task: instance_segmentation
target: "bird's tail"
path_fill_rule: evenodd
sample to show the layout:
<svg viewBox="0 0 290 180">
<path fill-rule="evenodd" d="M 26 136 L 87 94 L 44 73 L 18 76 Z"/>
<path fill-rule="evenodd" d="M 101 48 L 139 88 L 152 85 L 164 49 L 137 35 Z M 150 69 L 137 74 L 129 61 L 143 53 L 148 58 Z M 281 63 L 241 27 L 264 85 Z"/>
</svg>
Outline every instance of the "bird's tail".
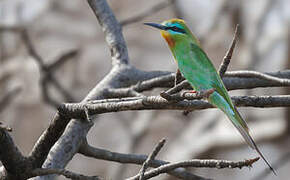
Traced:
<svg viewBox="0 0 290 180">
<path fill-rule="evenodd" d="M 246 123 L 242 118 L 240 114 L 234 106 L 234 116 L 232 113 L 226 112 L 224 113 L 226 113 L 228 117 L 234 125 L 238 130 L 243 137 L 244 139 L 252 149 L 256 150 L 256 151 L 264 161 L 270 169 L 275 175 L 277 175 L 275 171 L 259 149 L 251 136 L 250 136 L 248 127 L 247 127 Z"/>
</svg>

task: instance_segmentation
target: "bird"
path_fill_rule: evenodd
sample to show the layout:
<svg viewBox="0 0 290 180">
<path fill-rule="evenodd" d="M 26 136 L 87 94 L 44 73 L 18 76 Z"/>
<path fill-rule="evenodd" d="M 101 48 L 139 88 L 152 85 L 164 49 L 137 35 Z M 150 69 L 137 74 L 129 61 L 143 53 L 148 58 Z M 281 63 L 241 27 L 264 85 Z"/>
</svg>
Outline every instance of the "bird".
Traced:
<svg viewBox="0 0 290 180">
<path fill-rule="evenodd" d="M 164 21 L 160 24 L 154 23 L 143 23 L 146 25 L 159 29 L 161 32 L 161 34 L 168 44 L 171 51 L 178 66 L 178 69 L 184 77 L 190 84 L 193 88 L 195 92 L 208 91 L 206 90 L 215 89 L 211 94 L 207 96 L 207 101 L 215 107 L 219 109 L 224 113 L 240 133 L 249 146 L 256 151 L 273 173 L 276 175 L 275 171 L 260 150 L 253 139 L 250 134 L 248 125 L 239 112 L 233 103 L 224 84 L 222 80 L 211 61 L 203 50 L 199 41 L 193 34 L 186 24 L 184 20 L 180 19 L 172 19 Z"/>
</svg>

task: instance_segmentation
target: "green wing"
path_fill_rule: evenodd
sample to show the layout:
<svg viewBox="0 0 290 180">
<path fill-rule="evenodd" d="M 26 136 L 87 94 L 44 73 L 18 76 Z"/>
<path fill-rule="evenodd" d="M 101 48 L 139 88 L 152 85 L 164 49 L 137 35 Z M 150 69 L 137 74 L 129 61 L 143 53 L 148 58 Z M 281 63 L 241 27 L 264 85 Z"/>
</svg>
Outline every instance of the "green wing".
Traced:
<svg viewBox="0 0 290 180">
<path fill-rule="evenodd" d="M 197 61 L 203 61 L 199 64 L 205 67 L 203 67 L 202 68 L 204 69 L 208 69 L 207 71 L 203 71 L 203 75 L 207 77 L 205 78 L 208 78 L 208 82 L 210 85 L 210 87 L 215 88 L 216 92 L 226 101 L 228 105 L 234 113 L 234 117 L 243 128 L 244 128 L 248 133 L 249 129 L 246 123 L 243 119 L 240 114 L 237 110 L 235 106 L 234 106 L 228 93 L 223 83 L 214 66 L 209 59 L 204 51 L 198 46 L 194 44 L 191 44 L 191 48 L 195 55 L 195 58 L 199 60 Z"/>
</svg>

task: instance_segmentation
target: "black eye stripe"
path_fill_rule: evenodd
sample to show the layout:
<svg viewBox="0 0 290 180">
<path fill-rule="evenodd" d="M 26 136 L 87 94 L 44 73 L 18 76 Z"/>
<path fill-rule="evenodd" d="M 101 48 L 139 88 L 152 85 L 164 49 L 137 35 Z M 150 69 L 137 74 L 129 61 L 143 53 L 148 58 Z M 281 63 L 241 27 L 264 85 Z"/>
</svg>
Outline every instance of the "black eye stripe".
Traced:
<svg viewBox="0 0 290 180">
<path fill-rule="evenodd" d="M 176 26 L 171 26 L 173 27 L 166 27 L 166 30 L 171 30 L 176 32 L 185 33 L 186 33 L 184 29 L 182 29 Z"/>
</svg>

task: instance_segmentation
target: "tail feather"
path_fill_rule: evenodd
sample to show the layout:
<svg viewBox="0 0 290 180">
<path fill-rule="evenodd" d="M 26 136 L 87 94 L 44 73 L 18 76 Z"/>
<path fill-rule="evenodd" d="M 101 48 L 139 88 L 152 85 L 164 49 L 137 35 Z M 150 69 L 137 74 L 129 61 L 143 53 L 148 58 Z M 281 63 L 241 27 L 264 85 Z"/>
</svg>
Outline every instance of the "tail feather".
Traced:
<svg viewBox="0 0 290 180">
<path fill-rule="evenodd" d="M 277 175 L 275 171 L 268 161 L 266 159 L 262 153 L 257 146 L 253 139 L 250 135 L 248 129 L 242 128 L 244 127 L 237 123 L 235 123 L 237 119 L 235 118 L 239 118 L 241 120 L 239 121 L 244 121 L 236 109 L 235 110 L 235 116 L 233 116 L 230 114 L 228 114 L 228 116 L 231 121 L 238 130 L 250 147 L 256 151 L 264 161 L 273 173 L 275 175 Z"/>
<path fill-rule="evenodd" d="M 254 141 L 250 135 L 249 136 L 249 137 L 251 141 L 254 146 L 254 148 L 256 151 L 268 166 L 273 173 L 273 174 L 277 176 L 277 174 L 275 170 L 274 169 L 266 159 L 262 153 L 259 149 Z"/>
<path fill-rule="evenodd" d="M 221 91 L 215 92 L 208 98 L 209 102 L 220 109 L 226 114 L 233 124 L 238 130 L 250 147 L 256 151 L 264 161 L 273 173 L 276 175 L 276 173 L 264 156 L 258 148 L 256 144 L 252 138 L 249 133 L 249 129 L 246 122 L 243 119 L 236 108 L 232 103 L 226 92 L 219 90 Z"/>
</svg>

